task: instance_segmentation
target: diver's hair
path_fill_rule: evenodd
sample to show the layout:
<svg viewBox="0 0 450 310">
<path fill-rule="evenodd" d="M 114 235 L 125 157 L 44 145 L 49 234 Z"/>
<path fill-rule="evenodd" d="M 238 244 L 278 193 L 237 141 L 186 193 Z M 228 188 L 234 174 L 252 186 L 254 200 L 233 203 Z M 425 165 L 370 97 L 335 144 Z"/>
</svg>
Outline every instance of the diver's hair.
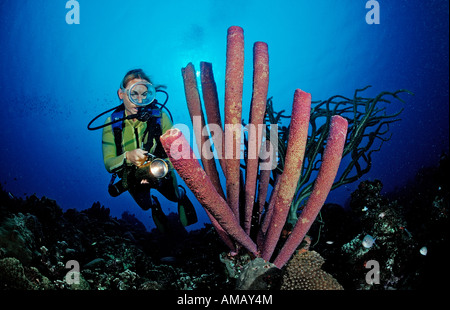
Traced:
<svg viewBox="0 0 450 310">
<path fill-rule="evenodd" d="M 141 79 L 145 80 L 150 83 L 152 83 L 150 79 L 145 73 L 142 69 L 134 69 L 127 72 L 122 81 L 120 86 L 123 90 L 131 80 L 136 79 Z"/>
</svg>

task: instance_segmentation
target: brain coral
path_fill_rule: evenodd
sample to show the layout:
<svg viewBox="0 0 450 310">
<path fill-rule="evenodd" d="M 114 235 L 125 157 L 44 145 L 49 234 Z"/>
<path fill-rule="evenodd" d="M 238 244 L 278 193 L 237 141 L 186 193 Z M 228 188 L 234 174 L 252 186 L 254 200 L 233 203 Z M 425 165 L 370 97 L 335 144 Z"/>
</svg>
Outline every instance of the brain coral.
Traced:
<svg viewBox="0 0 450 310">
<path fill-rule="evenodd" d="M 296 254 L 295 254 L 286 266 L 286 271 L 283 277 L 283 280 L 281 288 L 283 290 L 342 290 L 343 288 L 331 275 L 321 269 L 321 267 L 325 261 L 318 253 L 314 251 L 301 250 Z"/>
</svg>

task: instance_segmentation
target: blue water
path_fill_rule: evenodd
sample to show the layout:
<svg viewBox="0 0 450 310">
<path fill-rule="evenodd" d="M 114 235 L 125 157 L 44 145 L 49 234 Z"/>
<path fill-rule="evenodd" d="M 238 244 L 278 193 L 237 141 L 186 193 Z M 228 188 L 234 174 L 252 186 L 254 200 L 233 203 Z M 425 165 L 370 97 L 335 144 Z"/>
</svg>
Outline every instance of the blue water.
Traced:
<svg viewBox="0 0 450 310">
<path fill-rule="evenodd" d="M 425 1 L 380 1 L 380 23 L 368 25 L 365 18 L 368 11 L 365 0 L 273 1 L 260 0 L 196 1 L 87 1 L 79 0 L 80 24 L 67 24 L 65 1 L 24 1 L 2 0 L 0 4 L 0 74 L 2 119 L 0 165 L 2 187 L 18 197 L 34 194 L 55 199 L 64 210 L 71 208 L 87 209 L 96 201 L 111 209 L 111 215 L 119 217 L 124 210 L 134 213 L 150 228 L 154 226 L 147 212 L 142 212 L 127 193 L 112 199 L 106 191 L 110 176 L 104 169 L 101 150 L 101 131 L 89 132 L 85 126 L 97 114 L 119 103 L 116 92 L 123 75 L 131 68 L 142 67 L 157 84 L 165 84 L 170 95 L 169 106 L 176 123 L 190 124 L 180 69 L 192 61 L 198 69 L 200 61 L 212 62 L 220 99 L 223 106 L 226 37 L 227 27 L 240 25 L 245 31 L 246 58 L 244 88 L 244 117 L 247 121 L 252 79 L 252 46 L 255 41 L 265 41 L 269 44 L 270 64 L 269 96 L 273 96 L 276 110 L 290 111 L 294 90 L 300 88 L 312 94 L 313 100 L 325 99 L 336 94 L 352 97 L 356 88 L 373 85 L 364 95 L 373 96 L 384 90 L 393 91 L 403 88 L 415 92 L 414 96 L 402 95 L 407 104 L 396 102 L 388 111 L 395 111 L 404 108 L 400 121 L 391 126 L 392 137 L 373 158 L 372 170 L 363 179 L 381 179 L 386 192 L 402 186 L 423 166 L 436 165 L 442 152 L 449 150 L 449 6 L 447 0 Z M 337 190 L 329 196 L 328 202 L 344 203 L 358 182 Z M 159 195 L 165 212 L 176 211 L 176 205 Z M 200 222 L 190 228 L 201 228 L 206 220 L 205 213 L 196 201 Z"/>
</svg>

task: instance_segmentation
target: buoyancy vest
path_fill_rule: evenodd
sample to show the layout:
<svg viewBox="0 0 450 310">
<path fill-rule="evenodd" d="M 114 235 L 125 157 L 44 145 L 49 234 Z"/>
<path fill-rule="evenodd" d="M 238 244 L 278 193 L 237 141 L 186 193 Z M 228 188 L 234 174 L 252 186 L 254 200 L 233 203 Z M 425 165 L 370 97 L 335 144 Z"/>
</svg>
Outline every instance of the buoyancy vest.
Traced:
<svg viewBox="0 0 450 310">
<path fill-rule="evenodd" d="M 153 153 L 156 157 L 163 158 L 168 158 L 161 143 L 159 138 L 162 134 L 162 125 L 161 123 L 162 113 L 161 109 L 155 108 L 151 108 L 147 111 L 151 114 L 150 115 L 144 134 L 144 138 L 147 134 L 147 139 L 146 144 L 143 145 L 144 150 L 150 151 L 153 146 L 153 142 L 156 141 L 156 147 Z M 115 121 L 121 119 L 123 121 L 116 122 L 111 124 L 114 135 L 114 139 L 116 148 L 116 152 L 117 156 L 123 153 L 122 140 L 122 136 L 124 125 L 125 108 L 121 104 L 111 115 L 111 121 Z"/>
</svg>

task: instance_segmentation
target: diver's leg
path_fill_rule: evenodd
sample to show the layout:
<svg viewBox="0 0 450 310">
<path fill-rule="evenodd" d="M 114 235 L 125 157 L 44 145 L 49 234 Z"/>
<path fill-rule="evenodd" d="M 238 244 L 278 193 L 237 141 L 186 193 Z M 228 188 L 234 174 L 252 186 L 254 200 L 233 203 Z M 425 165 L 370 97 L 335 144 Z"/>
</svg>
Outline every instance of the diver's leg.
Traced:
<svg viewBox="0 0 450 310">
<path fill-rule="evenodd" d="M 156 196 L 151 196 L 153 202 L 152 213 L 152 217 L 154 221 L 155 225 L 156 225 L 160 232 L 165 233 L 169 231 L 169 222 L 167 217 L 162 210 L 161 206 Z"/>
<path fill-rule="evenodd" d="M 150 188 L 149 186 L 139 185 L 132 185 L 131 187 L 130 185 L 128 190 L 130 194 L 137 204 L 145 211 L 151 208 L 152 208 L 153 204 L 150 195 Z"/>
<path fill-rule="evenodd" d="M 166 216 L 163 212 L 159 202 L 155 197 L 150 195 L 150 186 L 144 185 L 139 184 L 139 185 L 129 187 L 129 192 L 132 197 L 141 208 L 146 211 L 146 210 L 151 209 L 152 215 L 153 220 L 158 229 L 162 232 L 166 232 L 168 229 L 168 220 Z"/>
<path fill-rule="evenodd" d="M 182 192 L 180 192 L 175 174 L 173 171 L 170 171 L 165 178 L 159 180 L 158 184 L 156 187 L 160 193 L 164 195 L 167 199 L 174 202 L 178 202 L 182 197 Z"/>
<path fill-rule="evenodd" d="M 197 222 L 197 217 L 196 212 L 194 207 L 189 199 L 186 194 L 186 190 L 180 185 L 178 185 L 175 174 L 172 170 L 165 179 L 163 179 L 157 188 L 160 193 L 164 195 L 168 199 L 178 203 L 178 211 L 181 222 L 183 226 L 188 226 Z"/>
</svg>

